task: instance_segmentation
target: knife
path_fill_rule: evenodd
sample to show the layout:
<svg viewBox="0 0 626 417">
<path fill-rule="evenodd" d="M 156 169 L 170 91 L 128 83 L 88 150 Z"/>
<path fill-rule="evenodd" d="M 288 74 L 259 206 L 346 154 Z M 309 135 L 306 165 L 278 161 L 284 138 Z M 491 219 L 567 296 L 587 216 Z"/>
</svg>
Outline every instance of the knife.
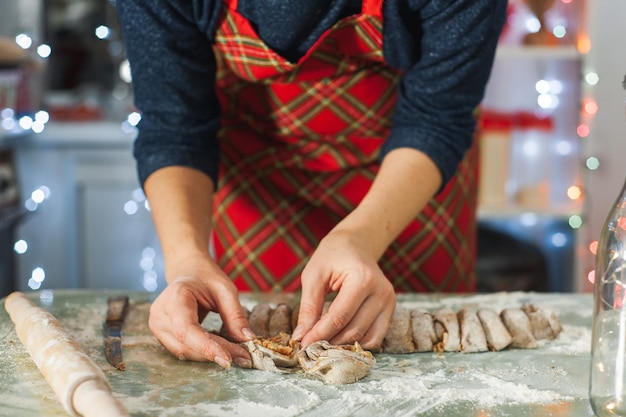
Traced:
<svg viewBox="0 0 626 417">
<path fill-rule="evenodd" d="M 107 361 L 113 366 L 119 370 L 124 371 L 125 367 L 122 356 L 122 349 L 121 345 L 122 339 L 122 326 L 128 307 L 129 300 L 127 296 L 114 296 L 108 298 L 108 305 L 106 318 L 103 325 L 104 331 L 104 351 Z"/>
</svg>

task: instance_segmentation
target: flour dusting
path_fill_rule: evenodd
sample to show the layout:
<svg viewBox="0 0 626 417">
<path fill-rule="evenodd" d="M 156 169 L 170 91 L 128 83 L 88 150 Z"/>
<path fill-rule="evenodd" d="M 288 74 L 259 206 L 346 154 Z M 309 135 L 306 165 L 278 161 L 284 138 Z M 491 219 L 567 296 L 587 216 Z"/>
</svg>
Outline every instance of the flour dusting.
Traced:
<svg viewBox="0 0 626 417">
<path fill-rule="evenodd" d="M 75 294 L 55 293 L 50 305 L 51 311 L 97 365 L 103 369 L 116 395 L 135 417 L 192 417 L 199 416 L 232 417 L 256 416 L 271 417 L 336 417 L 360 415 L 411 416 L 429 417 L 544 415 L 567 417 L 591 415 L 587 397 L 587 388 L 591 331 L 589 321 L 592 303 L 590 297 L 523 293 L 505 293 L 464 296 L 398 296 L 399 303 L 405 307 L 433 310 L 443 307 L 455 309 L 487 306 L 497 311 L 529 302 L 556 312 L 564 328 L 557 340 L 541 340 L 538 349 L 507 349 L 503 351 L 466 354 L 455 352 L 376 355 L 377 362 L 368 376 L 355 384 L 341 385 L 327 384 L 301 373 L 280 374 L 234 367 L 226 371 L 212 363 L 180 362 L 166 351 L 151 333 L 147 325 L 149 306 L 145 296 L 131 295 L 131 308 L 124 327 L 123 352 L 127 370 L 121 373 L 106 363 L 102 348 L 102 321 L 106 311 L 106 296 L 99 292 L 96 297 L 87 293 L 76 301 Z M 0 415 L 15 415 L 18 409 L 20 417 L 67 416 L 16 336 L 9 318 L 0 310 Z M 220 328 L 218 315 L 209 315 L 203 324 L 208 329 Z M 258 302 L 268 302 L 268 298 L 242 299 L 248 309 Z M 293 306 L 294 300 L 283 299 Z"/>
</svg>

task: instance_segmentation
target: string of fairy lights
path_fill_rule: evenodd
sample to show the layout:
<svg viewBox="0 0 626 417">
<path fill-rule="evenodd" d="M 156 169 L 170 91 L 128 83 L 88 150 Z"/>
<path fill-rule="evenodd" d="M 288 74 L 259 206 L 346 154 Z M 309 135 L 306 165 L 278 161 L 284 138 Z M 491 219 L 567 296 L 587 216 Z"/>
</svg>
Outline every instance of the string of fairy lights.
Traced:
<svg viewBox="0 0 626 417">
<path fill-rule="evenodd" d="M 50 114 L 44 110 L 38 110 L 31 114 L 18 114 L 14 108 L 7 107 L 0 110 L 0 127 L 6 135 L 43 132 L 50 119 Z M 157 253 L 154 247 L 146 246 L 141 252 L 138 263 L 139 268 L 142 275 L 142 286 L 148 291 L 156 291 L 158 287 L 158 276 L 155 266 Z M 14 37 L 16 44 L 26 51 L 31 59 L 47 60 L 54 52 L 53 48 L 46 44 L 38 44 L 33 37 L 25 33 L 21 33 Z M 40 210 L 53 195 L 52 189 L 45 185 L 41 185 L 32 191 L 23 202 L 24 208 L 29 212 Z M 108 49 L 109 53 L 116 56 L 123 53 L 123 46 L 113 28 L 101 25 L 95 28 L 93 35 L 100 40 L 108 43 Z M 130 216 L 135 215 L 142 210 L 150 211 L 149 204 L 141 189 L 137 188 L 131 192 L 131 196 L 123 205 L 122 209 L 125 214 Z M 30 289 L 36 290 L 41 288 L 46 278 L 45 266 L 37 265 L 32 268 L 27 284 Z M 131 110 L 120 124 L 120 128 L 123 133 L 133 133 L 141 119 L 140 113 Z M 131 85 L 131 75 L 129 62 L 124 58 L 119 66 L 118 75 L 120 80 L 127 85 Z M 18 255 L 26 255 L 29 251 L 29 243 L 26 239 L 18 238 L 13 245 L 14 252 Z M 125 93 L 128 89 L 120 92 L 114 89 L 111 93 L 114 98 L 121 100 L 126 98 Z"/>
</svg>

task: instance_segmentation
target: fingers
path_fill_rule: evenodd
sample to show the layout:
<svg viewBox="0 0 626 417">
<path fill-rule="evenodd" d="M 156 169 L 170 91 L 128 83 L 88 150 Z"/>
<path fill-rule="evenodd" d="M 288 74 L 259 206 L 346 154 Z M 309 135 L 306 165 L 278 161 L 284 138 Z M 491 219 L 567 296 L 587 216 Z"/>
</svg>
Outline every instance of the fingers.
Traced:
<svg viewBox="0 0 626 417">
<path fill-rule="evenodd" d="M 305 346 L 317 340 L 328 340 L 332 344 L 351 344 L 357 341 L 366 349 L 373 350 L 379 349 L 385 336 L 393 311 L 393 303 L 390 308 L 380 306 L 374 297 L 369 297 L 359 308 L 350 321 L 344 326 L 340 328 L 342 324 L 347 320 L 349 313 L 331 313 L 333 306 L 338 304 L 336 299 L 329 310 L 302 340 L 302 345 Z"/>
<path fill-rule="evenodd" d="M 364 349 L 376 351 L 380 350 L 390 322 L 393 310 L 389 311 L 385 307 L 376 317 L 372 323 L 368 318 L 363 318 L 363 314 L 360 314 L 361 310 L 357 313 L 351 323 L 341 332 L 329 341 L 333 344 L 350 344 L 357 340 Z M 366 310 L 371 302 L 372 296 L 364 304 L 362 310 Z M 364 333 L 362 329 L 366 329 Z M 362 337 L 357 337 L 362 334 Z"/>
<path fill-rule="evenodd" d="M 249 353 L 242 347 L 213 334 L 209 334 L 200 324 L 189 319 L 184 314 L 171 316 L 169 320 L 161 321 L 155 324 L 151 321 L 151 328 L 156 336 L 165 347 L 169 351 L 180 360 L 187 360 L 203 362 L 208 361 L 213 361 L 223 368 L 228 369 L 233 361 L 243 367 L 250 367 L 251 365 Z"/>
<path fill-rule="evenodd" d="M 170 325 L 174 338 L 195 354 L 201 356 L 206 359 L 214 361 L 224 368 L 228 368 L 232 359 L 229 351 L 214 339 L 208 336 L 204 328 L 198 323 L 198 319 L 188 310 L 182 310 L 170 316 Z"/>
<path fill-rule="evenodd" d="M 364 299 L 362 293 L 358 291 L 353 291 L 346 286 L 350 285 L 346 283 L 341 289 L 334 300 L 331 304 L 327 313 L 319 319 L 306 335 L 302 339 L 301 343 L 305 346 L 318 340 L 332 340 L 352 322 L 353 318 L 363 303 Z M 354 340 L 359 340 L 364 334 L 367 329 L 366 327 L 361 334 L 353 334 Z M 374 317 L 370 317 L 370 324 L 374 319 Z M 358 332 L 358 329 L 353 327 L 353 331 Z M 320 305 L 323 305 L 323 299 Z M 365 311 L 363 314 L 368 315 Z"/>
<path fill-rule="evenodd" d="M 302 338 L 301 343 L 305 346 L 318 340 L 328 340 L 334 344 L 344 344 L 359 341 L 365 348 L 376 349 L 380 347 L 385 335 L 395 307 L 395 293 L 389 281 L 383 276 L 372 275 L 369 280 L 367 276 L 361 276 L 356 279 L 346 279 L 327 312 Z"/>
<path fill-rule="evenodd" d="M 325 293 L 325 289 L 321 284 L 322 280 L 305 276 L 310 273 L 305 269 L 302 274 L 302 291 L 298 315 L 298 320 L 297 325 L 292 334 L 292 340 L 299 340 L 309 333 L 313 326 L 317 323 L 321 316 L 324 302 Z M 307 337 L 306 340 L 319 340 L 314 337 Z"/>
<path fill-rule="evenodd" d="M 229 324 L 229 331 L 241 338 L 243 328 L 247 326 L 244 310 L 237 298 L 235 289 L 229 289 L 227 285 L 211 291 L 204 287 L 199 287 L 195 281 L 181 279 L 164 290 L 155 301 L 150 310 L 149 325 L 154 334 L 169 351 L 176 357 L 182 360 L 205 361 L 213 361 L 223 368 L 229 368 L 233 361 L 242 367 L 251 367 L 250 354 L 242 347 L 237 344 L 230 342 L 216 335 L 210 334 L 201 326 L 198 314 L 199 310 L 220 311 L 220 305 L 224 308 L 223 316 Z M 221 299 L 220 303 L 214 302 L 215 299 Z"/>
<path fill-rule="evenodd" d="M 250 328 L 245 311 L 239 300 L 237 293 L 224 288 L 220 289 L 215 289 L 215 297 L 217 305 L 217 309 L 220 313 L 223 323 L 225 329 L 231 339 L 240 342 L 254 339 L 257 337 Z"/>
</svg>

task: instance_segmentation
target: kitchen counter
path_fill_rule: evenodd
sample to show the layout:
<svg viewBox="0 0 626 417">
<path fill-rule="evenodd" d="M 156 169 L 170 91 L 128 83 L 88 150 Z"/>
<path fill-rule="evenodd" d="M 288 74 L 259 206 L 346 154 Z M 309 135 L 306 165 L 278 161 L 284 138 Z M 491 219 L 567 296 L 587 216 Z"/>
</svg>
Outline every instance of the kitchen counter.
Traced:
<svg viewBox="0 0 626 417">
<path fill-rule="evenodd" d="M 497 352 L 475 353 L 452 353 L 376 354 L 377 362 L 367 377 L 354 384 L 333 386 L 298 373 L 280 374 L 234 367 L 226 371 L 211 363 L 181 362 L 169 355 L 151 334 L 147 326 L 149 303 L 154 293 L 130 292 L 132 306 L 124 326 L 123 349 L 126 371 L 117 371 L 105 361 L 102 346 L 102 322 L 105 315 L 107 297 L 120 291 L 57 290 L 30 293 L 35 302 L 50 311 L 105 373 L 115 394 L 134 416 L 334 416 L 370 415 L 440 417 L 550 416 L 567 417 L 593 416 L 587 394 L 592 307 L 592 297 L 588 294 L 501 293 L 465 296 L 443 295 L 399 295 L 401 305 L 432 310 L 444 306 L 455 309 L 487 306 L 497 310 L 529 302 L 556 312 L 563 325 L 563 331 L 555 341 L 540 341 L 540 348 L 527 350 L 513 349 Z M 0 308 L 0 416 L 63 416 L 67 415 L 17 337 L 1 299 Z M 249 308 L 258 302 L 285 302 L 295 304 L 295 296 L 242 294 L 242 303 Z M 220 322 L 216 315 L 210 315 L 203 324 L 209 330 L 219 328 Z"/>
<path fill-rule="evenodd" d="M 41 268 L 46 272 L 42 288 L 99 288 L 108 287 L 144 290 L 144 270 L 139 267 L 146 247 L 159 249 L 153 222 L 138 181 L 136 163 L 132 154 L 132 144 L 136 133 L 133 128 L 127 134 L 122 130 L 121 123 L 109 121 L 71 123 L 49 122 L 43 132 L 15 141 L 13 145 L 15 163 L 21 196 L 36 212 L 20 225 L 16 233 L 29 244 L 28 251 L 15 259 L 19 278 L 17 289 L 24 291 L 37 287 L 28 283 L 32 269 Z M 154 272 L 161 283 L 163 277 L 160 250 L 153 260 Z M 36 190 L 44 191 L 45 199 L 37 204 L 28 200 Z"/>
<path fill-rule="evenodd" d="M 121 122 L 107 121 L 91 121 L 89 122 L 49 122 L 41 133 L 32 134 L 15 142 L 16 146 L 23 146 L 45 148 L 113 148 L 130 149 L 137 134 L 136 129 L 128 125 L 124 124 L 124 129 Z"/>
</svg>

